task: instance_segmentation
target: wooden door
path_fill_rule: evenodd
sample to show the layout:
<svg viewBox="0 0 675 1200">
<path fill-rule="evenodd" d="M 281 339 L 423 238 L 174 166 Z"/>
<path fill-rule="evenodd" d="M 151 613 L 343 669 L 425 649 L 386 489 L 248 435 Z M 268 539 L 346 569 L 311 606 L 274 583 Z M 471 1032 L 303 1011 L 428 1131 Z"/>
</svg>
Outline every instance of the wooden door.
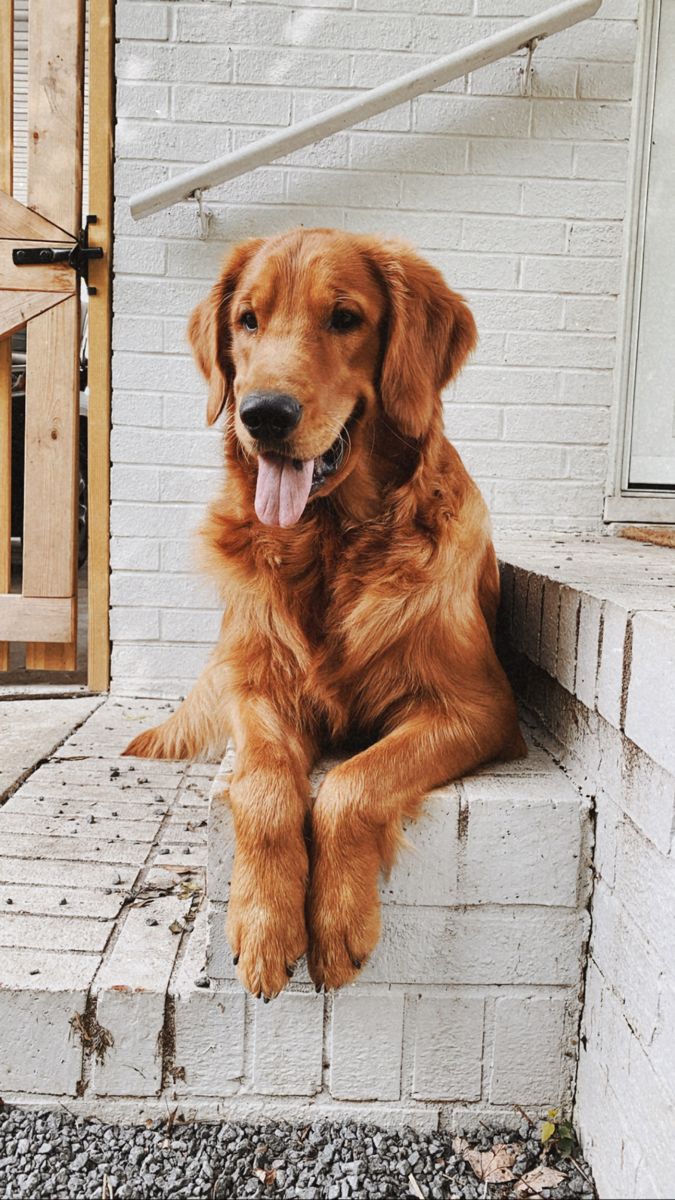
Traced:
<svg viewBox="0 0 675 1200">
<path fill-rule="evenodd" d="M 7 669 L 9 641 L 27 642 L 26 666 L 33 669 L 72 670 L 76 665 L 77 480 L 78 468 L 80 304 L 78 275 L 66 264 L 15 265 L 12 253 L 16 248 L 73 247 L 79 235 L 82 218 L 84 0 L 29 0 L 27 199 L 25 206 L 12 196 L 12 0 L 0 0 L 0 437 L 0 669 Z M 22 594 L 11 594 L 11 379 L 10 334 L 25 325 L 27 329 L 24 491 Z"/>
<path fill-rule="evenodd" d="M 675 0 L 663 0 L 659 6 L 650 132 L 647 148 L 648 167 L 646 172 L 641 252 L 638 275 L 636 309 L 639 314 L 634 359 L 634 386 L 630 440 L 628 486 L 675 491 L 675 342 L 672 331 L 675 300 L 675 224 L 673 218 L 673 198 L 675 194 L 675 154 L 673 146 L 673 130 L 675 126 Z"/>
</svg>

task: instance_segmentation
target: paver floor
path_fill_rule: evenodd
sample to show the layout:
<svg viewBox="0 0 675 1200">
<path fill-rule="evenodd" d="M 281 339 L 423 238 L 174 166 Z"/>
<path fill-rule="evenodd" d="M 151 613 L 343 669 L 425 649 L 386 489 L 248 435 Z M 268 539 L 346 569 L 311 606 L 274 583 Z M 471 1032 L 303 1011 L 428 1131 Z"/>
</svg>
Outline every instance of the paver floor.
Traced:
<svg viewBox="0 0 675 1200">
<path fill-rule="evenodd" d="M 94 1087 L 127 1096 L 161 1083 L 161 1058 L 155 1045 L 164 1020 L 164 1004 L 169 979 L 186 950 L 203 897 L 208 793 L 216 765 L 156 762 L 125 758 L 120 754 L 134 733 L 164 718 L 172 708 L 170 702 L 97 698 L 12 702 L 0 704 L 0 714 L 11 753 L 4 759 L 0 805 L 0 1005 L 5 1032 L 0 1067 L 0 1092 L 53 1092 L 56 1079 L 66 1095 L 80 1093 L 94 1075 Z M 86 1013 L 87 996 L 95 995 L 114 1037 L 116 1022 L 136 1019 L 139 1037 L 125 1042 L 124 1062 L 112 1049 L 102 1062 L 82 1052 L 93 1035 L 84 1022 L 66 1047 L 56 1033 L 73 1012 Z M 25 1043 L 25 1013 L 32 1008 L 40 1014 L 30 1046 Z M 129 1003 L 122 1013 L 116 1003 L 122 994 Z"/>
<path fill-rule="evenodd" d="M 100 695 L 62 699 L 0 700 L 0 804 L 8 792 L 54 751 L 64 739 L 96 710 L 103 701 Z"/>
</svg>

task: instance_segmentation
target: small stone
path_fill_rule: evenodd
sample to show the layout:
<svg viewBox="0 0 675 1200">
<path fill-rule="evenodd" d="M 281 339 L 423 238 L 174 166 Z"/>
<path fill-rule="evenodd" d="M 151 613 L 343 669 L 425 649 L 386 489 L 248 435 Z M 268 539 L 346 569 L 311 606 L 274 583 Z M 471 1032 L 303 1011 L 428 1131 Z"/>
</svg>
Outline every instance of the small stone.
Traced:
<svg viewBox="0 0 675 1200">
<path fill-rule="evenodd" d="M 194 985 L 199 988 L 210 988 L 210 981 L 209 977 L 205 976 L 198 976 L 194 981 Z"/>
<path fill-rule="evenodd" d="M 156 926 L 158 925 L 158 921 L 157 919 L 152 917 L 148 917 L 145 922 L 147 926 Z"/>
<path fill-rule="evenodd" d="M 69 903 L 68 902 L 67 898 L 63 897 L 59 902 L 60 907 L 61 906 L 65 906 Z"/>
</svg>

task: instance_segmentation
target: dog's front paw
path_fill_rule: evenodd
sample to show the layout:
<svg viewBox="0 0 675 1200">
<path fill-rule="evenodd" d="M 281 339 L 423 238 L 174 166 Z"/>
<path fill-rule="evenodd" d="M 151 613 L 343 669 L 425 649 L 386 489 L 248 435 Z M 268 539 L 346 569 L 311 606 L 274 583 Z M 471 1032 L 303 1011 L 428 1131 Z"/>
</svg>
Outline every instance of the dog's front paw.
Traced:
<svg viewBox="0 0 675 1200">
<path fill-rule="evenodd" d="M 307 861 L 303 846 L 304 862 L 289 870 L 290 864 L 271 860 L 267 863 L 257 862 L 254 873 L 239 860 L 235 865 L 228 910 L 226 931 L 240 983 L 255 996 L 270 1000 L 280 993 L 288 983 L 297 961 L 307 950 L 305 907 Z"/>
<path fill-rule="evenodd" d="M 280 993 L 288 983 L 297 961 L 307 950 L 307 936 L 303 909 L 291 913 L 287 909 L 263 907 L 259 902 L 231 900 L 228 910 L 227 935 L 232 949 L 238 977 L 243 986 L 256 997 L 270 1000 Z"/>
<path fill-rule="evenodd" d="M 380 909 L 378 883 L 381 861 L 377 838 L 363 826 L 356 813 L 331 795 L 332 787 L 328 777 L 316 804 L 313 816 L 313 855 L 309 899 L 309 928 L 310 946 L 308 961 L 310 974 L 317 988 L 335 989 L 353 980 L 376 945 L 380 935 Z"/>
<path fill-rule="evenodd" d="M 380 928 L 379 901 L 376 888 L 364 904 L 361 888 L 355 889 L 345 880 L 338 886 L 321 871 L 312 890 L 310 904 L 310 949 L 308 958 L 309 972 L 317 988 L 336 989 L 353 980 L 376 945 L 379 938 Z"/>
</svg>

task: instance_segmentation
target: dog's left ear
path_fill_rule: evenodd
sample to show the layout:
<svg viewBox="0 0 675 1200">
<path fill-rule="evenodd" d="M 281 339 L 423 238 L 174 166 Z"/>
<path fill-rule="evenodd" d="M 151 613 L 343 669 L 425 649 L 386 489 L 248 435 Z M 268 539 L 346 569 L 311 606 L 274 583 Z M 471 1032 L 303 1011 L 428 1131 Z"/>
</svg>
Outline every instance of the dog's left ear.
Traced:
<svg viewBox="0 0 675 1200">
<path fill-rule="evenodd" d="M 188 325 L 188 337 L 197 363 L 209 386 L 207 405 L 207 423 L 212 426 L 218 418 L 230 394 L 234 378 L 234 368 L 231 356 L 231 338 L 229 324 L 230 302 L 242 270 L 265 239 L 249 239 L 235 247 L 224 262 L 220 277 L 205 299 L 199 303 L 192 313 Z"/>
<path fill-rule="evenodd" d="M 422 438 L 428 429 L 442 388 L 458 373 L 477 341 L 477 333 L 473 315 L 462 297 L 448 288 L 441 273 L 404 244 L 393 241 L 370 242 L 368 256 L 386 295 L 387 305 L 380 382 L 380 391 L 383 408 L 403 433 L 416 439 Z"/>
</svg>

